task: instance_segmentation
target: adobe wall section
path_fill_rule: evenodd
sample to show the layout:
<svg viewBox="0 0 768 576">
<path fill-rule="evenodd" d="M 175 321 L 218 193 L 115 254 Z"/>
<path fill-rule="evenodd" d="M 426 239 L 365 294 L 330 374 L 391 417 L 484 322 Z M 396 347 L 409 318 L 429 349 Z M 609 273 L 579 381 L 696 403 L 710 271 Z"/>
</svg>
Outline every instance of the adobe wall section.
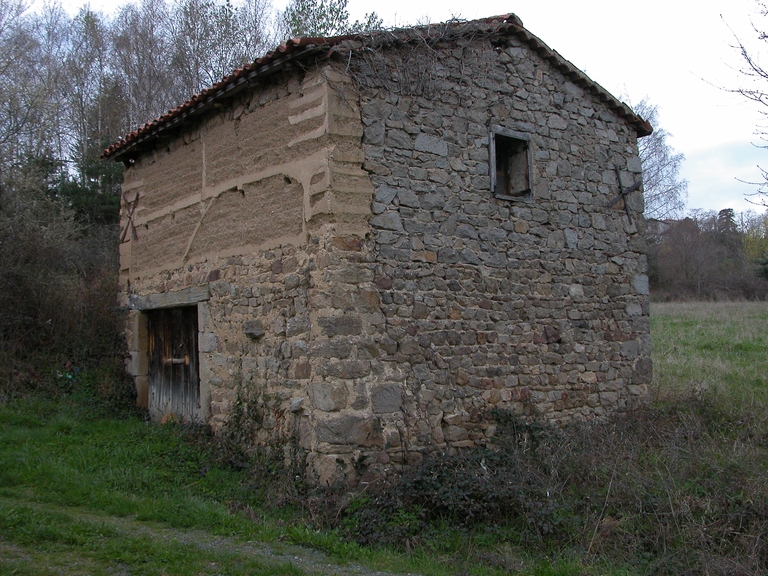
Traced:
<svg viewBox="0 0 768 576">
<path fill-rule="evenodd" d="M 121 249 L 122 278 L 134 280 L 205 259 L 248 253 L 271 246 L 306 243 L 308 230 L 323 223 L 341 221 L 353 228 L 352 233 L 363 234 L 370 205 L 357 199 L 359 187 L 371 185 L 361 167 L 359 111 L 345 103 L 344 78 L 327 67 L 307 76 L 297 75 L 277 80 L 219 114 L 211 115 L 202 125 L 179 136 L 172 141 L 141 158 L 126 170 L 123 188 L 122 224 L 127 229 Z M 344 141 L 354 135 L 358 142 Z"/>
<path fill-rule="evenodd" d="M 296 269 L 310 267 L 308 255 L 322 238 L 340 226 L 348 238 L 360 237 L 367 232 L 373 188 L 367 173 L 360 168 L 364 159 L 360 143 L 363 130 L 354 92 L 349 91 L 348 79 L 328 66 L 275 79 L 152 152 L 146 154 L 126 170 L 123 188 L 120 301 L 128 307 L 160 301 L 176 302 L 172 296 L 200 286 L 210 296 L 198 305 L 202 411 L 216 427 L 225 422 L 236 393 L 235 384 L 242 381 L 243 358 L 259 343 L 245 333 L 250 321 L 267 327 L 277 318 L 306 310 L 306 294 L 301 297 L 291 279 L 283 290 L 276 286 L 265 295 L 260 287 L 275 275 L 274 260 L 291 253 Z M 139 308 L 131 312 L 126 330 L 130 355 L 128 369 L 136 381 L 140 405 L 147 402 L 146 322 Z M 280 290 L 279 307 L 271 299 Z M 155 295 L 171 295 L 163 301 Z"/>
</svg>

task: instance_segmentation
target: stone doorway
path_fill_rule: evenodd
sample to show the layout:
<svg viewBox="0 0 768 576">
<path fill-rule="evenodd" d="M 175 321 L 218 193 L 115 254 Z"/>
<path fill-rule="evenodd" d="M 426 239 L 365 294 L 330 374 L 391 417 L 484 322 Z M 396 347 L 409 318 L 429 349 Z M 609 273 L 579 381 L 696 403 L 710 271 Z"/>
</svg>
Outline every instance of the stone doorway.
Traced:
<svg viewBox="0 0 768 576">
<path fill-rule="evenodd" d="M 173 415 L 181 421 L 185 422 L 202 420 L 200 401 L 200 383 L 198 363 L 198 315 L 197 306 L 182 307 L 153 310 L 147 312 L 149 367 L 149 393 L 148 406 L 151 420 L 163 420 Z"/>
</svg>

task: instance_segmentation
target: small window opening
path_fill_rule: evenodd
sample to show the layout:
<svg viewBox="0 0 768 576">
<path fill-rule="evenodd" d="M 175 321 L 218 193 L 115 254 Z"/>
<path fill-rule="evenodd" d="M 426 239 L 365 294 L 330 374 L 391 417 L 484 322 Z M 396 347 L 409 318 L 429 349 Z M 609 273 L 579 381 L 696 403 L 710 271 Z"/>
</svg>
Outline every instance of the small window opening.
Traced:
<svg viewBox="0 0 768 576">
<path fill-rule="evenodd" d="M 491 126 L 489 137 L 490 147 L 491 179 L 491 190 L 495 197 L 508 200 L 527 199 L 532 198 L 532 172 L 530 158 L 530 135 L 513 131 L 497 126 Z"/>
</svg>

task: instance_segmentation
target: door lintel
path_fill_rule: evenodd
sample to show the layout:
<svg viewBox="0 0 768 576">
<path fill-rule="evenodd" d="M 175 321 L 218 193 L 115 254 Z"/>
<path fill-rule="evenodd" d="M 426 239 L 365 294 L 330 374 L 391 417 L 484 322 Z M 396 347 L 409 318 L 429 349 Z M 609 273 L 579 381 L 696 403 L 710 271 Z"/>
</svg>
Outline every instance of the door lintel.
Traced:
<svg viewBox="0 0 768 576">
<path fill-rule="evenodd" d="M 208 284 L 200 286 L 196 286 L 176 291 L 161 293 L 151 294 L 144 296 L 134 295 L 130 295 L 129 300 L 128 307 L 133 310 L 144 311 L 167 308 L 181 307 L 194 304 L 205 301 L 210 300 L 210 292 Z"/>
</svg>

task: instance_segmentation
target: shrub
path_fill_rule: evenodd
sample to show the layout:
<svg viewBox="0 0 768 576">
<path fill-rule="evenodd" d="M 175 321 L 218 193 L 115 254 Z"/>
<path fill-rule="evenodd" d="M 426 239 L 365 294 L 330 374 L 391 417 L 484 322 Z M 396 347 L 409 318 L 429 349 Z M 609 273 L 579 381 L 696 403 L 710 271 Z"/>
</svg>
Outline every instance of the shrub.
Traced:
<svg viewBox="0 0 768 576">
<path fill-rule="evenodd" d="M 114 225 L 87 225 L 76 221 L 73 211 L 59 201 L 31 188 L 17 187 L 4 190 L 0 201 L 0 282 L 0 396 L 12 395 L 27 386 L 40 383 L 43 376 L 56 372 L 68 363 L 82 368 L 96 365 L 103 361 L 111 364 L 119 354 L 119 313 L 116 307 L 117 265 L 117 231 Z"/>
<path fill-rule="evenodd" d="M 500 425 L 497 448 L 432 456 L 384 489 L 354 498 L 341 514 L 340 529 L 360 543 L 370 545 L 389 544 L 407 548 L 426 541 L 439 540 L 452 530 L 490 535 L 495 542 L 524 546 L 529 553 L 542 555 L 575 550 L 624 565 L 634 565 L 643 572 L 665 574 L 756 574 L 768 571 L 768 480 L 762 465 L 768 455 L 768 431 L 764 422 L 739 420 L 712 403 L 699 399 L 674 407 L 650 409 L 614 417 L 609 422 L 574 425 L 564 430 L 517 424 L 510 420 Z"/>
</svg>

